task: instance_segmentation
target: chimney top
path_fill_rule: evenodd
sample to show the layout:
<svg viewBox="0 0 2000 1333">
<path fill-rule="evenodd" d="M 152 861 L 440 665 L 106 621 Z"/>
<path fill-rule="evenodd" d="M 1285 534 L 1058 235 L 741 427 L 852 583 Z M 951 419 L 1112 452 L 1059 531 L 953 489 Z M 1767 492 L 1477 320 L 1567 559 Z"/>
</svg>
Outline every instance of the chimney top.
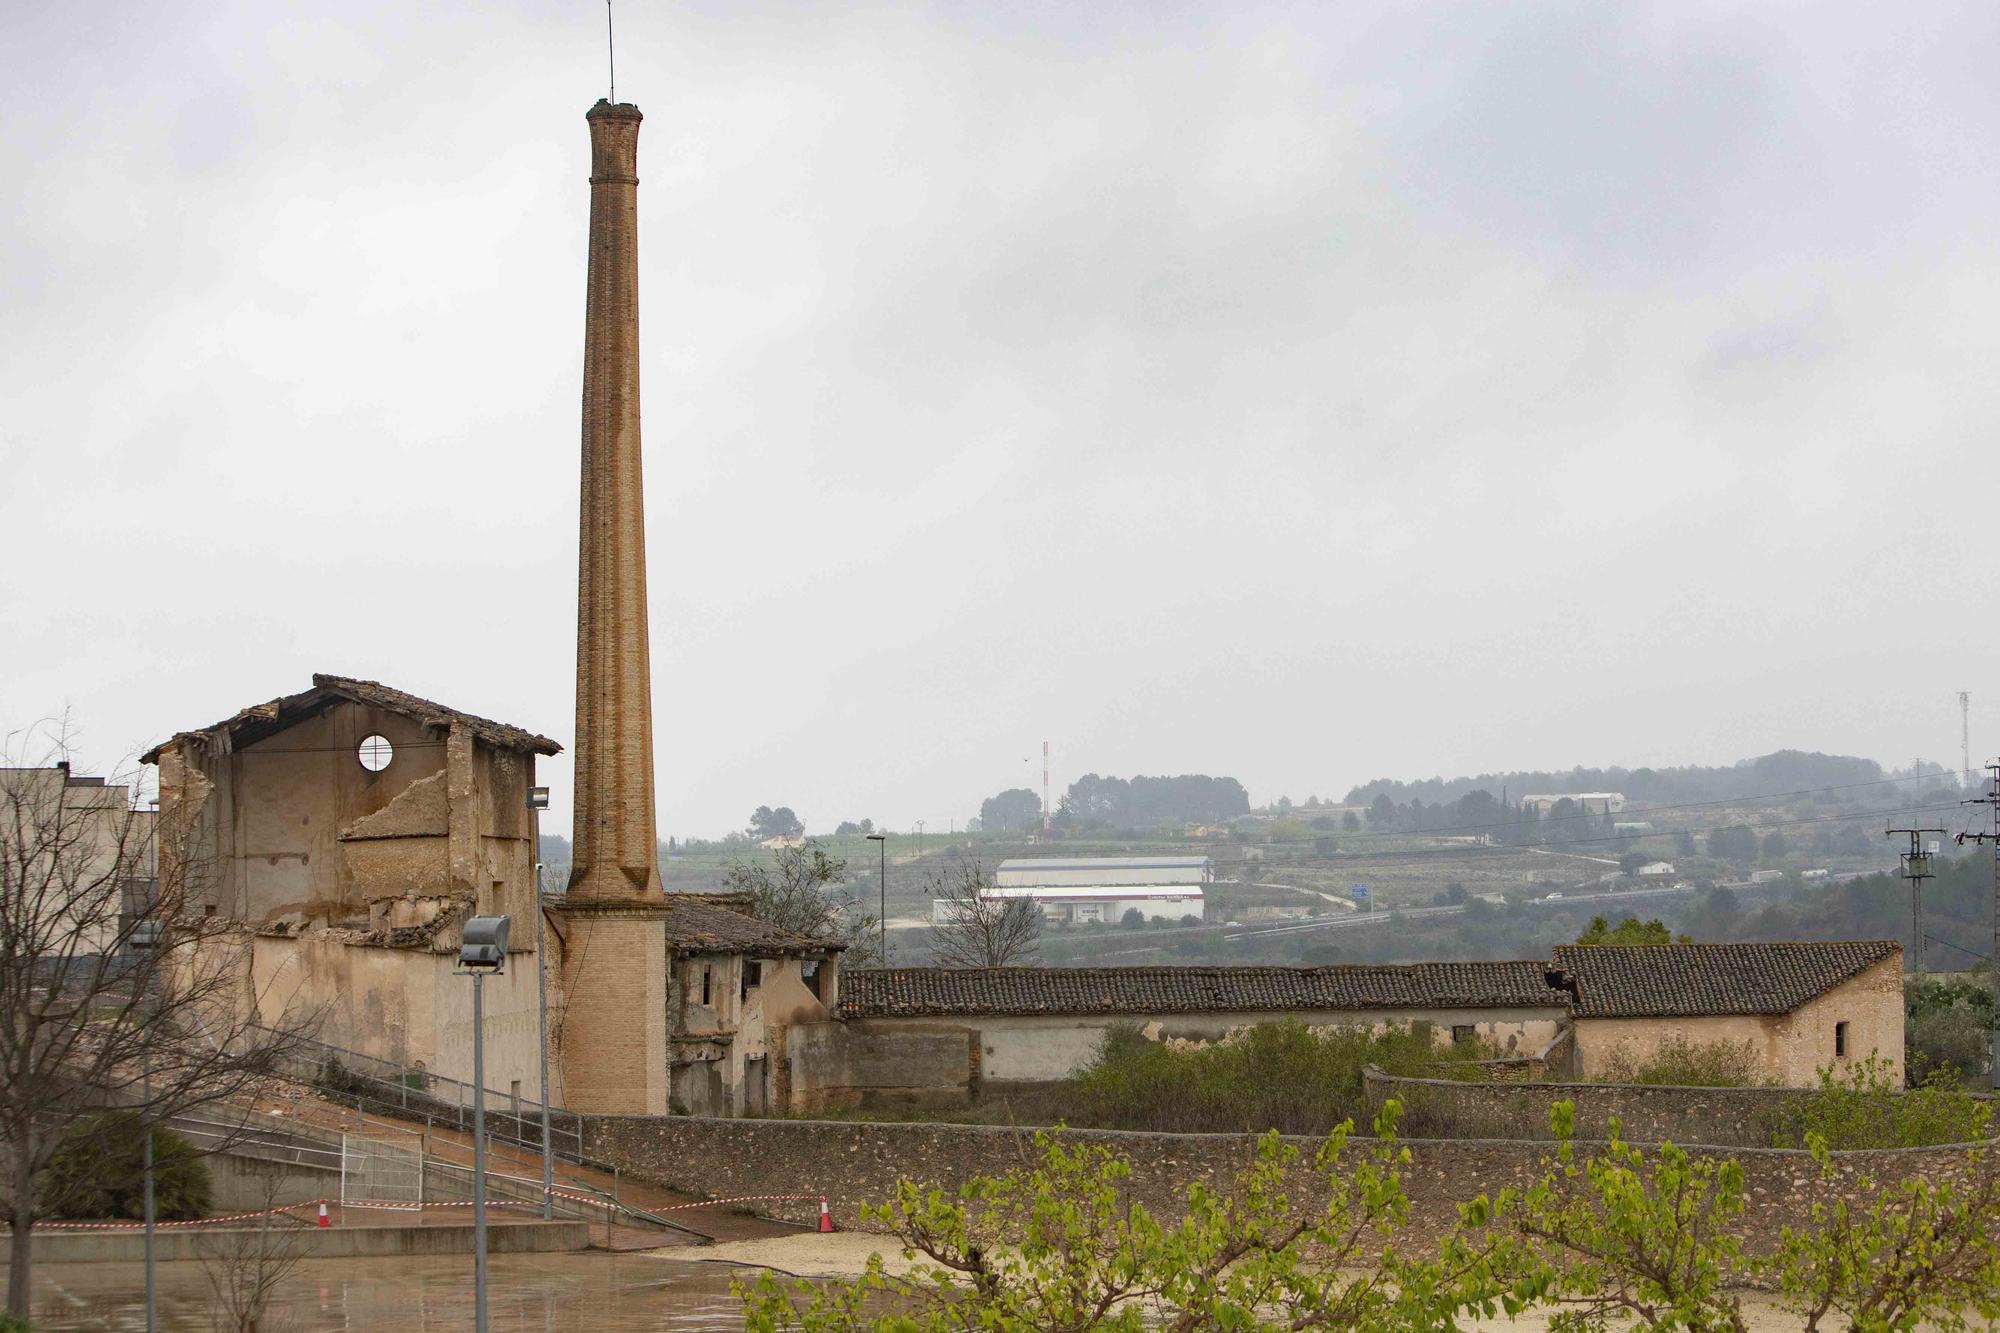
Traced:
<svg viewBox="0 0 2000 1333">
<path fill-rule="evenodd" d="M 613 103 L 601 97 L 587 113 L 586 119 L 593 121 L 604 119 L 640 121 L 644 118 L 636 105 L 629 103 Z"/>
</svg>

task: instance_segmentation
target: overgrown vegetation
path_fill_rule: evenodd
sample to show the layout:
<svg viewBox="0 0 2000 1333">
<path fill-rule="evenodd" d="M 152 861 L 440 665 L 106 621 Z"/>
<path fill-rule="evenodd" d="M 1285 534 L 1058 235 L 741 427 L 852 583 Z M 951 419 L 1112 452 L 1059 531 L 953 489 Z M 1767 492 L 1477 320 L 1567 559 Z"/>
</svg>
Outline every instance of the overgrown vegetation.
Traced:
<svg viewBox="0 0 2000 1333">
<path fill-rule="evenodd" d="M 1842 1071 L 1822 1067 L 1813 1094 L 1787 1104 L 1778 1114 L 1773 1138 L 1777 1147 L 1807 1148 L 1816 1140 L 1835 1150 L 1871 1148 L 1910 1148 L 1973 1142 L 1987 1137 L 1990 1128 L 1991 1106 L 1966 1092 L 1952 1070 L 1936 1070 L 1924 1085 L 1903 1092 L 1881 1059 L 1871 1055 Z"/>
<path fill-rule="evenodd" d="M 1767 1083 L 1752 1042 L 1692 1042 L 1676 1034 L 1663 1039 L 1641 1063 L 1621 1048 L 1607 1061 L 1601 1083 L 1694 1087 L 1751 1087 Z"/>
<path fill-rule="evenodd" d="M 1970 1077 L 1988 1074 L 1991 1056 L 1990 1035 L 1994 1026 L 1994 997 L 1990 986 L 1982 975 L 1912 983 L 1905 987 L 1905 1073 L 1912 1086 L 1928 1084 L 1939 1070 L 1949 1070 L 1952 1075 Z"/>
<path fill-rule="evenodd" d="M 1150 1041 L 1132 1026 L 1109 1031 L 1094 1062 L 1068 1079 L 1064 1100 L 1074 1123 L 1096 1127 L 1176 1132 L 1261 1132 L 1274 1129 L 1290 1134 L 1321 1134 L 1342 1121 L 1365 1120 L 1361 1070 L 1371 1063 L 1393 1073 L 1438 1077 L 1477 1076 L 1476 1061 L 1489 1053 L 1475 1043 L 1438 1044 L 1427 1027 L 1393 1027 L 1380 1033 L 1358 1027 L 1309 1028 L 1296 1020 L 1244 1028 L 1223 1040 L 1204 1044 Z"/>
<path fill-rule="evenodd" d="M 144 1121 L 133 1112 L 110 1111 L 71 1123 L 36 1184 L 43 1216 L 67 1219 L 143 1219 Z M 186 1220 L 208 1215 L 212 1188 L 206 1164 L 186 1140 L 167 1129 L 154 1130 L 155 1215 L 159 1220 Z"/>
</svg>

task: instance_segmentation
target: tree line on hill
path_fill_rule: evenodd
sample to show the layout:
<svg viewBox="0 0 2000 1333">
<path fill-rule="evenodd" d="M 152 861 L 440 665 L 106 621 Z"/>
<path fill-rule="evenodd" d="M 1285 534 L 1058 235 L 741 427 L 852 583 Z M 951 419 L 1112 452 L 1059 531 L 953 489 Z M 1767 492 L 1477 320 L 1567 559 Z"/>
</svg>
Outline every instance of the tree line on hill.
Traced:
<svg viewBox="0 0 2000 1333">
<path fill-rule="evenodd" d="M 1089 773 L 1073 781 L 1058 800 L 1050 825 L 1059 836 L 1114 830 L 1158 830 L 1192 825 L 1223 824 L 1250 813 L 1248 792 L 1236 778 L 1198 774 L 1120 777 Z M 1025 833 L 1039 829 L 1043 813 L 1041 798 L 1029 788 L 1015 788 L 997 794 L 982 803 L 980 829 L 991 833 Z"/>
<path fill-rule="evenodd" d="M 1772 794 L 1876 782 L 1890 776 L 1876 760 L 1795 750 L 1782 750 L 1726 766 L 1574 768 L 1567 771 L 1516 771 L 1450 779 L 1436 778 L 1411 782 L 1382 778 L 1352 788 L 1345 799 L 1348 805 L 1370 805 L 1380 796 L 1397 805 L 1420 801 L 1428 805 L 1451 804 L 1472 791 L 1513 795 L 1616 791 L 1633 801 L 1657 804 L 1745 799 Z M 1949 776 L 1948 771 L 1935 764 L 1919 764 L 1910 772 Z"/>
</svg>

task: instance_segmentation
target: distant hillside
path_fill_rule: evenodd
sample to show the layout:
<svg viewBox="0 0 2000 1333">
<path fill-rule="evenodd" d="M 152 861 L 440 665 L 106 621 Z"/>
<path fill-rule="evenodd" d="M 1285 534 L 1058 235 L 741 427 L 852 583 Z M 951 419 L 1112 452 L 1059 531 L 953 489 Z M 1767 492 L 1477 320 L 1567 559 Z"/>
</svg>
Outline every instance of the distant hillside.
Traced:
<svg viewBox="0 0 2000 1333">
<path fill-rule="evenodd" d="M 1470 792 L 1483 789 L 1498 797 L 1504 792 L 1513 800 L 1525 795 L 1601 791 L 1622 792 L 1629 800 L 1651 803 L 1677 803 L 1732 799 L 1876 781 L 1886 776 L 1880 764 L 1870 759 L 1791 750 L 1783 750 L 1724 767 L 1624 768 L 1576 768 L 1565 772 L 1525 771 L 1410 782 L 1381 779 L 1352 788 L 1345 800 L 1350 805 L 1366 805 L 1383 795 L 1399 805 L 1418 798 L 1428 804 L 1453 801 Z"/>
</svg>

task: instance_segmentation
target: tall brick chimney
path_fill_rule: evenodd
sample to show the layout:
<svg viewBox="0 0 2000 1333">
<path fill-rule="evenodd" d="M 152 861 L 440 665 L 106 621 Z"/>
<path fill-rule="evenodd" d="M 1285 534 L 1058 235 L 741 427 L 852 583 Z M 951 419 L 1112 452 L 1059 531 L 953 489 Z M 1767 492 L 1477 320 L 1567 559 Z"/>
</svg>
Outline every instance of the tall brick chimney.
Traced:
<svg viewBox="0 0 2000 1333">
<path fill-rule="evenodd" d="M 592 158 L 583 399 L 573 867 L 567 894 L 550 904 L 561 919 L 562 1016 L 558 1021 L 562 1105 L 579 1112 L 662 1115 L 669 1109 L 666 910 L 656 851 L 638 362 L 636 144 L 642 116 L 635 106 L 600 100 L 588 113 Z"/>
<path fill-rule="evenodd" d="M 657 866 L 641 446 L 637 279 L 636 145 L 642 116 L 636 106 L 600 100 L 587 114 L 592 147 L 591 200 L 582 410 L 582 464 L 574 790 L 574 848 L 569 893 L 573 901 L 660 902 L 664 893 Z"/>
</svg>

